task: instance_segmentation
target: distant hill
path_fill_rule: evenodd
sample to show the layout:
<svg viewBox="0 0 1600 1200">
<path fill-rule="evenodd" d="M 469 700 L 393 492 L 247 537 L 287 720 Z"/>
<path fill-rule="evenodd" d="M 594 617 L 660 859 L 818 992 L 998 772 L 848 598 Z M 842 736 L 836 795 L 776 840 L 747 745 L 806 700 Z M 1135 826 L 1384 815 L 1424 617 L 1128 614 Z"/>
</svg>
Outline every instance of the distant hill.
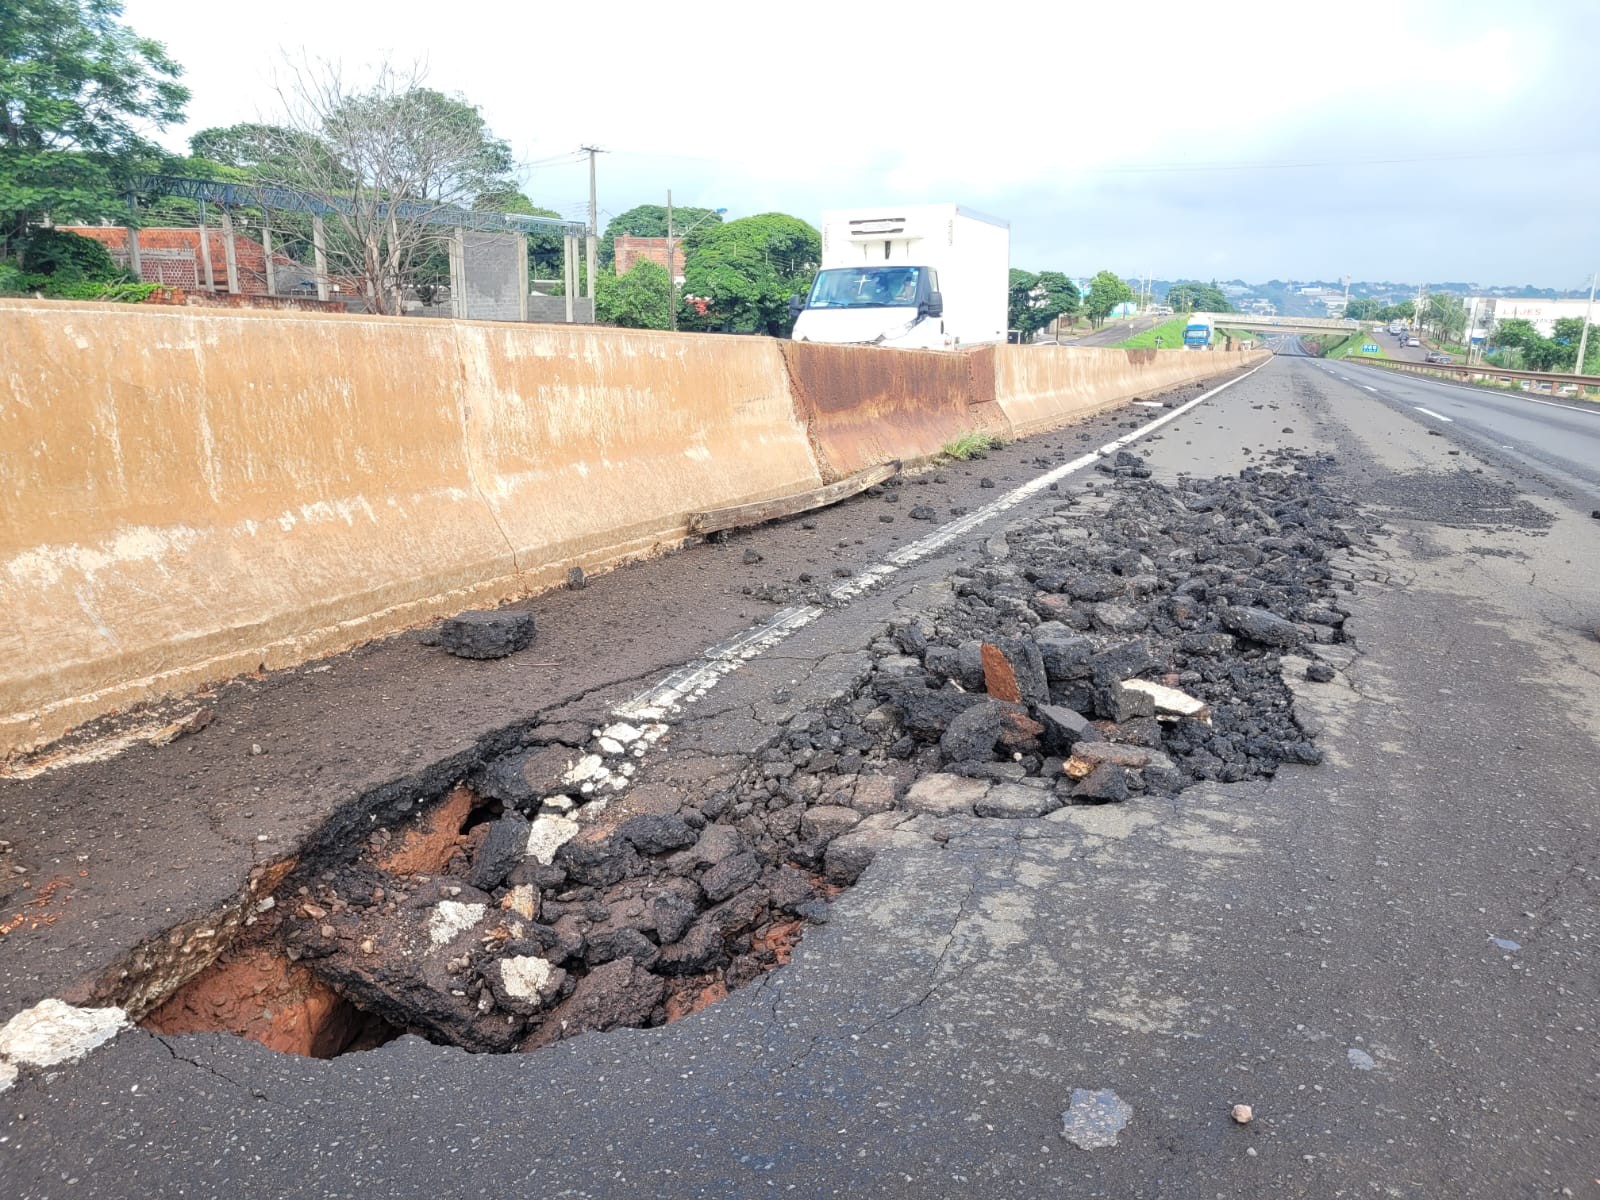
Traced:
<svg viewBox="0 0 1600 1200">
<path fill-rule="evenodd" d="M 1294 280 L 1274 279 L 1262 282 L 1232 279 L 1215 282 L 1236 308 L 1245 309 L 1255 300 L 1270 303 L 1281 316 L 1325 316 L 1327 309 L 1315 293 L 1344 294 L 1344 282 L 1338 279 Z M 1488 285 L 1464 281 L 1437 281 L 1424 284 L 1426 291 L 1526 299 L 1584 298 L 1587 292 L 1535 287 L 1531 285 Z M 1387 303 L 1416 297 L 1419 287 L 1417 282 L 1353 280 L 1349 288 L 1350 297 L 1375 297 Z M 1180 280 L 1152 280 L 1153 295 L 1159 301 L 1164 301 L 1168 290 Z"/>
</svg>

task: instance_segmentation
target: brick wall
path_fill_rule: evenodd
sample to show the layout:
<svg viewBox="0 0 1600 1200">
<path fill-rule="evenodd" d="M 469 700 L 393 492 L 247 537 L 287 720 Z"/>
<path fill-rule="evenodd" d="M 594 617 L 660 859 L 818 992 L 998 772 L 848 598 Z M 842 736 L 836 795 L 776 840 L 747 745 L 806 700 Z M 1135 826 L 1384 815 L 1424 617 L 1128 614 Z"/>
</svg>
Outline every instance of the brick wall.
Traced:
<svg viewBox="0 0 1600 1200">
<path fill-rule="evenodd" d="M 651 261 L 662 267 L 667 268 L 667 239 L 624 235 L 619 235 L 615 240 L 615 268 L 618 275 L 625 275 L 639 261 Z M 673 239 L 679 243 L 674 248 L 675 270 L 671 273 L 681 281 L 683 274 L 684 248 L 681 239 Z"/>
<path fill-rule="evenodd" d="M 200 252 L 200 232 L 198 228 L 154 227 L 138 231 L 143 281 L 204 291 L 204 265 Z M 235 232 L 234 241 L 239 293 L 246 295 L 267 295 L 264 247 L 259 241 Z M 126 228 L 111 226 L 59 226 L 62 230 L 101 242 L 118 262 L 126 266 L 129 260 Z M 276 251 L 273 256 L 278 294 L 309 290 L 299 285 L 314 281 L 313 273 L 297 261 Z M 227 293 L 226 239 L 220 228 L 206 227 L 213 290 L 219 293 Z M 342 290 L 355 290 L 347 284 Z"/>
</svg>

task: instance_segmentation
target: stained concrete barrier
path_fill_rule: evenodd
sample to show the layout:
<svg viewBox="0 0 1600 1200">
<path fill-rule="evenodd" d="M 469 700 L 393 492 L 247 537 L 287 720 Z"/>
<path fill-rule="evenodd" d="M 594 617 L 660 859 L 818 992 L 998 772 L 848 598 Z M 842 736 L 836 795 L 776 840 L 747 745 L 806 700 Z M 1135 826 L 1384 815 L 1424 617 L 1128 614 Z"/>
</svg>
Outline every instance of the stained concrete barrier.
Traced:
<svg viewBox="0 0 1600 1200">
<path fill-rule="evenodd" d="M 564 578 L 569 564 L 613 562 L 685 533 L 687 513 L 783 496 L 822 483 L 794 409 L 777 343 L 770 340 L 554 326 L 527 327 L 458 323 L 470 411 L 466 421 L 469 457 L 483 496 L 514 554 L 526 585 L 537 587 Z"/>
<path fill-rule="evenodd" d="M 822 481 L 793 408 L 778 347 L 770 341 L 312 315 L 0 301 L 0 608 L 0 756 L 36 745 L 108 710 L 259 667 L 289 666 L 436 615 L 518 594 L 582 565 L 589 569 L 682 537 L 686 512 L 815 488 Z"/>
<path fill-rule="evenodd" d="M 793 495 L 884 461 L 924 459 L 974 429 L 1009 435 L 1047 428 L 1134 396 L 1217 374 L 1261 355 L 992 346 L 956 355 L 625 330 L 0 300 L 0 607 L 0 757 L 31 748 L 107 711 L 258 668 L 290 666 L 441 614 L 510 597 L 682 540 L 687 513 Z"/>
<path fill-rule="evenodd" d="M 960 353 L 891 350 L 874 347 L 782 342 L 796 406 L 801 413 L 827 479 L 832 481 L 873 465 L 895 459 L 910 462 L 936 455 L 947 443 L 978 429 L 1006 435 L 1010 426 L 996 399 L 994 346 Z"/>
<path fill-rule="evenodd" d="M 1150 395 L 1251 365 L 1269 356 L 1267 351 L 1199 351 L 1078 347 L 1008 347 L 997 347 L 995 397 L 1015 435 L 1024 436 L 1050 429 L 1142 395 Z"/>
</svg>

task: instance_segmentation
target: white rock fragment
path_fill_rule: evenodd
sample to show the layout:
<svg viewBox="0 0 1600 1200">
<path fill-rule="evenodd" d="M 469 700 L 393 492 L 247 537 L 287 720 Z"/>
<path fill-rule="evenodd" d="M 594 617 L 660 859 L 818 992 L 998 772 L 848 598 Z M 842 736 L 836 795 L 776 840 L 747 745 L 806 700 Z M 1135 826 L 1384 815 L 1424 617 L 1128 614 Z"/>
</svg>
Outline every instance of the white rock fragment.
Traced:
<svg viewBox="0 0 1600 1200">
<path fill-rule="evenodd" d="M 529 833 L 526 854 L 544 865 L 550 865 L 559 847 L 579 833 L 579 823 L 567 817 L 552 815 L 541 815 L 532 822 Z"/>
<path fill-rule="evenodd" d="M 1144 693 L 1151 696 L 1156 712 L 1191 717 L 1209 724 L 1210 716 L 1207 706 L 1199 700 L 1177 689 L 1146 680 L 1133 679 L 1125 682 L 1124 687 Z"/>
<path fill-rule="evenodd" d="M 0 1059 L 41 1067 L 49 1067 L 76 1060 L 114 1037 L 129 1024 L 127 1013 L 121 1007 L 79 1008 L 55 999 L 47 999 L 19 1013 L 0 1028 Z"/>
<path fill-rule="evenodd" d="M 467 903 L 451 900 L 442 900 L 435 908 L 429 919 L 428 931 L 431 942 L 436 946 L 446 945 L 464 931 L 482 920 L 486 912 L 486 906 L 481 903 Z"/>
<path fill-rule="evenodd" d="M 536 956 L 513 956 L 502 959 L 499 964 L 503 986 L 509 994 L 524 1000 L 542 998 L 553 978 L 553 964 L 546 959 Z"/>
<path fill-rule="evenodd" d="M 608 771 L 601 754 L 584 754 L 567 772 L 563 781 L 568 784 L 581 784 L 586 781 L 605 776 Z"/>
<path fill-rule="evenodd" d="M 609 737 L 602 736 L 598 742 L 599 749 L 605 754 L 614 756 L 622 754 L 624 749 L 623 743 Z"/>
<path fill-rule="evenodd" d="M 1253 1110 L 1251 1106 L 1243 1103 L 1234 1105 L 1231 1111 L 1231 1117 L 1237 1124 L 1249 1124 L 1253 1119 Z"/>
<path fill-rule="evenodd" d="M 602 736 L 611 739 L 620 744 L 626 746 L 637 740 L 641 735 L 640 729 L 625 722 L 619 722 L 611 725 L 602 731 Z"/>
<path fill-rule="evenodd" d="M 15 1066 L 0 1059 L 0 1093 L 4 1093 L 14 1085 L 18 1077 L 18 1071 Z"/>
<path fill-rule="evenodd" d="M 496 1001 L 511 1011 L 529 1014 L 536 1012 L 558 996 L 566 981 L 566 972 L 547 960 L 536 956 L 511 956 L 499 960 L 485 976 Z"/>
<path fill-rule="evenodd" d="M 558 795 L 542 800 L 542 809 L 558 813 L 568 813 L 574 808 L 575 803 L 570 796 Z"/>
</svg>

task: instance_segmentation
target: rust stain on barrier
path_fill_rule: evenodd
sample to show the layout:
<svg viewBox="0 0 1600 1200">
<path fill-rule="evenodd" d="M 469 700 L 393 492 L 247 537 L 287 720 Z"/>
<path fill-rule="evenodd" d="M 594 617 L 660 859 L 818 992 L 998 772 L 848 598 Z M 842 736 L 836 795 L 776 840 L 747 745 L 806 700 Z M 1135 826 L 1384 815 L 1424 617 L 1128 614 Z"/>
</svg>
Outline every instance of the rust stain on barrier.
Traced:
<svg viewBox="0 0 1600 1200">
<path fill-rule="evenodd" d="M 829 482 L 892 459 L 915 460 L 936 455 L 945 444 L 976 428 L 1008 433 L 1008 425 L 995 399 L 993 347 L 954 353 L 786 342 L 781 346 L 796 401 Z"/>
</svg>

